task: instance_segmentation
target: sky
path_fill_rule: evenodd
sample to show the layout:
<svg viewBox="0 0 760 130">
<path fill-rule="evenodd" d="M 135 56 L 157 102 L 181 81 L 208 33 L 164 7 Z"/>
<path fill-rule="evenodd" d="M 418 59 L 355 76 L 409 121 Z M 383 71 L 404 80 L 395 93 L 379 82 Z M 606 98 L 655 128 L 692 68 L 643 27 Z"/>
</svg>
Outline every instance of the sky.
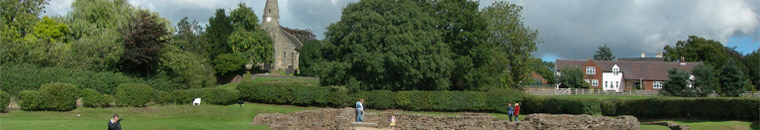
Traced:
<svg viewBox="0 0 760 130">
<path fill-rule="evenodd" d="M 553 61 L 557 59 L 585 59 L 593 56 L 598 47 L 607 44 L 616 57 L 640 57 L 642 51 L 649 57 L 653 56 L 663 50 L 664 45 L 673 45 L 680 40 L 685 40 L 691 35 L 720 41 L 724 46 L 735 47 L 744 54 L 749 53 L 760 48 L 760 0 L 506 0 L 509 2 L 523 7 L 522 14 L 524 24 L 533 29 L 538 30 L 542 43 L 538 45 L 538 50 L 532 54 L 546 61 Z M 342 10 L 345 6 L 359 0 L 279 0 L 281 25 L 289 28 L 310 29 L 316 34 L 318 39 L 323 38 L 326 27 L 340 19 Z M 252 8 L 260 19 L 264 8 L 265 0 L 128 0 L 131 4 L 157 12 L 162 16 L 171 20 L 174 25 L 183 17 L 187 17 L 191 20 L 197 20 L 200 24 L 205 25 L 216 9 L 223 8 L 229 11 L 242 1 Z M 65 15 L 71 10 L 70 6 L 73 0 L 51 0 L 45 11 L 45 15 Z M 480 9 L 492 4 L 495 0 L 480 0 Z"/>
</svg>

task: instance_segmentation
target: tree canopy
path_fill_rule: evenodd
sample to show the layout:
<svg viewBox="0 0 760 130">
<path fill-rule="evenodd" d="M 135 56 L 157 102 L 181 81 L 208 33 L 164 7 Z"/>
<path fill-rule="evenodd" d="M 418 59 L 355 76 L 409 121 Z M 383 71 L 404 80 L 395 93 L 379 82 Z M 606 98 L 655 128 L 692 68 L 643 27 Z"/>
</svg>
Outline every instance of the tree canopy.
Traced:
<svg viewBox="0 0 760 130">
<path fill-rule="evenodd" d="M 606 60 L 608 61 L 613 60 L 617 57 L 613 56 L 612 52 L 609 47 L 605 44 L 604 46 L 600 46 L 599 49 L 600 50 L 597 50 L 593 57 L 594 59 L 592 60 Z"/>
</svg>

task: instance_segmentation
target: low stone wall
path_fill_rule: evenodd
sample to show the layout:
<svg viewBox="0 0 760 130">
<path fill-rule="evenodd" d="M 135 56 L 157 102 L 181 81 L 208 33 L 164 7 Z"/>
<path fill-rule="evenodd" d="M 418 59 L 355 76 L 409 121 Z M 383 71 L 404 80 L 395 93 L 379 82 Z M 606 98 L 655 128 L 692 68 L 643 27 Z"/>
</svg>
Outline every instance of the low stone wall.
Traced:
<svg viewBox="0 0 760 130">
<path fill-rule="evenodd" d="M 614 118 L 584 115 L 574 115 L 562 114 L 558 115 L 542 114 L 535 114 L 527 115 L 524 121 L 519 122 L 499 121 L 496 117 L 480 113 L 465 113 L 458 116 L 437 116 L 413 114 L 399 114 L 395 114 L 397 119 L 396 128 L 406 130 L 419 130 L 442 129 L 446 130 L 457 129 L 505 129 L 528 130 L 559 129 L 584 129 L 607 130 L 640 130 L 639 122 L 637 118 L 630 116 L 619 116 Z M 263 124 L 267 125 L 272 129 L 352 129 L 349 123 L 354 121 L 355 112 L 353 108 L 334 109 L 329 108 L 320 110 L 298 112 L 289 114 L 267 113 L 257 115 L 252 124 Z M 367 113 L 365 116 L 365 122 L 373 122 L 378 123 L 378 128 L 389 128 L 391 113 L 383 113 L 379 114 Z"/>
</svg>

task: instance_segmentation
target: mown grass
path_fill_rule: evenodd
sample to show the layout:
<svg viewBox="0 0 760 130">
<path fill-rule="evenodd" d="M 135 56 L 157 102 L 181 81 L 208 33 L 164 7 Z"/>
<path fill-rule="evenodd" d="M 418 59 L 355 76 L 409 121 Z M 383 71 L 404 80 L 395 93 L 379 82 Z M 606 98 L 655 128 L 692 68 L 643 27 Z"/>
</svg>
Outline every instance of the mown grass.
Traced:
<svg viewBox="0 0 760 130">
<path fill-rule="evenodd" d="M 695 120 L 673 119 L 657 119 L 655 120 L 646 120 L 641 122 L 650 121 L 672 121 L 677 124 L 687 125 L 693 130 L 760 130 L 760 126 L 758 126 L 758 122 L 744 121 L 717 121 L 699 120 Z M 643 130 L 653 129 L 656 130 L 662 127 L 655 127 L 650 125 L 642 125 Z M 663 126 L 662 128 L 668 128 Z M 646 126 L 647 129 L 643 127 Z"/>
<path fill-rule="evenodd" d="M 302 107 L 275 105 L 257 104 L 247 103 L 243 106 L 235 105 L 222 106 L 218 105 L 190 106 L 191 105 L 173 105 L 141 107 L 90 108 L 78 108 L 74 110 L 66 112 L 40 111 L 25 111 L 17 110 L 0 114 L 0 129 L 5 130 L 27 130 L 31 129 L 38 130 L 85 129 L 103 129 L 107 128 L 107 121 L 111 118 L 114 113 L 118 113 L 121 119 L 125 119 L 121 124 L 124 129 L 168 130 L 183 129 L 181 130 L 208 129 L 241 130 L 258 129 L 269 129 L 263 125 L 251 125 L 249 124 L 258 113 L 289 113 L 299 111 L 318 109 L 313 107 Z"/>
</svg>

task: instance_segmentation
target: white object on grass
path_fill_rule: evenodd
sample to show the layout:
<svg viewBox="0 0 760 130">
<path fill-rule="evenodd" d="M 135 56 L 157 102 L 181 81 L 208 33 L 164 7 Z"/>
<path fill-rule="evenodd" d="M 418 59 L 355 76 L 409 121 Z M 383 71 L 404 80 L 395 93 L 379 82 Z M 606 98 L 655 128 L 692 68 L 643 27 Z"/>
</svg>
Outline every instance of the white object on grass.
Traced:
<svg viewBox="0 0 760 130">
<path fill-rule="evenodd" d="M 201 98 L 195 98 L 192 104 L 193 104 L 194 107 L 196 104 L 200 106 L 201 102 Z"/>
</svg>

